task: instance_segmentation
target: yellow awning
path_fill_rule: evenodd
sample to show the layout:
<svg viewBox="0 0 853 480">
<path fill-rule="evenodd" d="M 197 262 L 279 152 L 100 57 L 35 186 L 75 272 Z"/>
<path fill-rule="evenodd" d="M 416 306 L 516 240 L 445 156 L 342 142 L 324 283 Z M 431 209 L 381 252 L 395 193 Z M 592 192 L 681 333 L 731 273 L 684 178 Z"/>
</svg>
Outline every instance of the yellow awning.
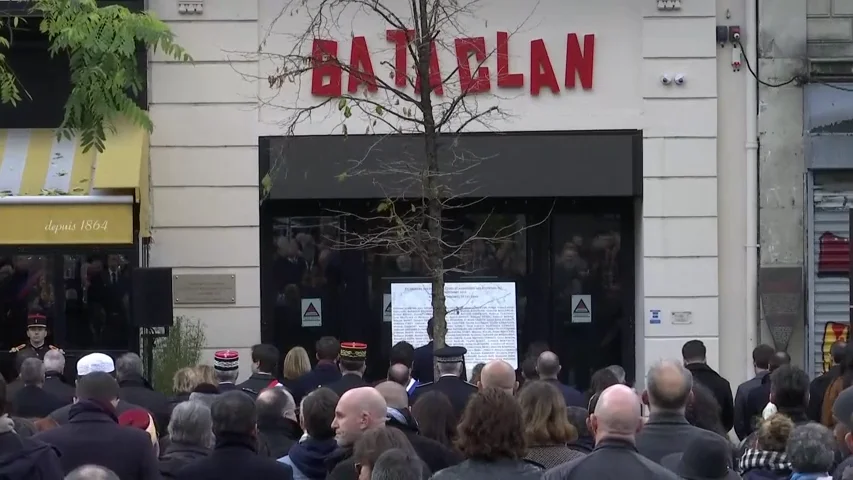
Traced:
<svg viewBox="0 0 853 480">
<path fill-rule="evenodd" d="M 57 138 L 56 131 L 48 129 L 0 129 L 0 225 L 0 244 L 87 243 L 132 243 L 133 204 L 124 207 L 106 196 L 115 198 L 131 196 L 130 202 L 139 204 L 139 225 L 142 236 L 149 236 L 150 209 L 148 202 L 148 134 L 144 129 L 123 123 L 114 133 L 108 133 L 104 152 L 99 153 L 94 148 L 85 153 L 78 139 Z M 116 230 L 86 230 L 86 235 L 72 234 L 71 226 L 64 230 L 65 234 L 27 240 L 24 231 L 52 230 L 51 225 L 63 224 L 63 217 L 86 228 L 88 220 L 115 225 Z M 20 224 L 17 234 L 2 233 L 21 221 L 30 225 L 26 228 Z M 127 221 L 117 221 L 119 210 L 127 212 Z M 130 224 L 130 235 L 122 231 Z M 28 214 L 33 221 L 27 222 Z M 86 216 L 87 211 L 95 216 Z"/>
</svg>

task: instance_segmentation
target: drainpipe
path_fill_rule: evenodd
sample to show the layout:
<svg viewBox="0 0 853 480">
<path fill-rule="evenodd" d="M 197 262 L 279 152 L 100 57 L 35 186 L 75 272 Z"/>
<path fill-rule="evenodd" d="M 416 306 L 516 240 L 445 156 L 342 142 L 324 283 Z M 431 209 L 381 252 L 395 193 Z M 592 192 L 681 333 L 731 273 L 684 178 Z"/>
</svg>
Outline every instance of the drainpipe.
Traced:
<svg viewBox="0 0 853 480">
<path fill-rule="evenodd" d="M 758 133 L 757 129 L 758 117 L 758 84 L 755 78 L 747 72 L 744 76 L 746 83 L 746 141 L 745 145 L 746 163 L 746 236 L 745 240 L 746 316 L 746 348 L 747 356 L 746 367 L 747 379 L 754 375 L 751 353 L 758 343 L 759 328 L 758 301 L 758 254 L 759 250 L 758 237 Z M 742 44 L 743 52 L 750 65 L 754 65 L 757 74 L 758 70 L 757 42 L 758 38 L 758 0 L 746 0 L 746 15 L 745 24 L 749 30 L 745 32 L 745 43 Z"/>
</svg>

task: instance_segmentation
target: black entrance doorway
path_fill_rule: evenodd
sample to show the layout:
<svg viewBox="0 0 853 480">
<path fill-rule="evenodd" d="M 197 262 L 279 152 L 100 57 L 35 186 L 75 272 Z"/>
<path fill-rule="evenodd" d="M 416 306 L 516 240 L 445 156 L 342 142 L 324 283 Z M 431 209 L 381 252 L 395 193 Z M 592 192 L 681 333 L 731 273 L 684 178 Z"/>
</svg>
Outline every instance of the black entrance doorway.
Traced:
<svg viewBox="0 0 853 480">
<path fill-rule="evenodd" d="M 632 376 L 634 369 L 634 251 L 635 235 L 633 198 L 555 199 L 487 199 L 453 213 L 448 222 L 461 226 L 450 233 L 464 235 L 466 224 L 479 225 L 485 218 L 517 233 L 486 245 L 473 245 L 471 254 L 481 257 L 478 267 L 465 273 L 448 273 L 447 281 L 510 281 L 516 284 L 517 298 L 518 349 L 520 357 L 531 342 L 546 341 L 563 361 L 563 380 L 585 389 L 594 370 L 618 363 Z M 362 226 L 341 223 L 345 220 L 331 212 L 370 208 L 368 201 L 276 201 L 264 203 L 261 218 L 262 340 L 276 345 L 284 353 L 296 346 L 305 347 L 313 359 L 315 342 L 323 335 L 332 335 L 343 341 L 356 341 L 368 343 L 368 378 L 380 379 L 386 374 L 392 327 L 384 311 L 392 282 L 428 282 L 418 259 L 394 251 L 336 250 L 334 236 Z M 573 315 L 578 298 L 584 299 L 588 318 Z M 305 314 L 306 304 L 319 312 L 319 316 Z"/>
</svg>

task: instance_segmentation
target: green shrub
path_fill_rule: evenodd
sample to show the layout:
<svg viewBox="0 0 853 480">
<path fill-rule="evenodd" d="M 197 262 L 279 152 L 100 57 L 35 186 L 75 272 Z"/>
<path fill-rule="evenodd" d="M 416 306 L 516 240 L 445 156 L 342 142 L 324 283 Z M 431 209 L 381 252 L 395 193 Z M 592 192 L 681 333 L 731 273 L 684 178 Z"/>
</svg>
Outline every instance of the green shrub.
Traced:
<svg viewBox="0 0 853 480">
<path fill-rule="evenodd" d="M 155 389 L 165 394 L 172 394 L 172 382 L 174 375 L 179 369 L 198 365 L 206 341 L 204 329 L 199 320 L 180 316 L 175 318 L 174 324 L 170 329 L 167 337 L 157 339 L 155 343 L 153 361 L 153 373 L 151 380 Z"/>
</svg>

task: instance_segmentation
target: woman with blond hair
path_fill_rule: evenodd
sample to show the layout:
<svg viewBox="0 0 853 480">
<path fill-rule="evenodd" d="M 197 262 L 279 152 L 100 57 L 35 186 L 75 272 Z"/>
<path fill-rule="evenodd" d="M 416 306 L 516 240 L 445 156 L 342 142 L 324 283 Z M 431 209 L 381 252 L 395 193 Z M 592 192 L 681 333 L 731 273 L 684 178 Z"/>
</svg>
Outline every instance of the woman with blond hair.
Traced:
<svg viewBox="0 0 853 480">
<path fill-rule="evenodd" d="M 286 355 L 283 364 L 283 374 L 282 383 L 289 391 L 293 391 L 298 379 L 305 374 L 311 371 L 311 363 L 307 352 L 302 346 L 297 346 L 290 349 Z"/>
<path fill-rule="evenodd" d="M 205 364 L 200 364 L 194 368 L 195 372 L 197 375 L 200 384 L 207 384 L 217 386 L 219 382 L 217 381 L 214 368 L 212 366 Z"/>
<path fill-rule="evenodd" d="M 186 367 L 178 370 L 173 377 L 173 389 L 174 395 L 170 400 L 170 404 L 172 408 L 181 402 L 188 401 L 192 392 L 201 382 L 200 377 L 196 369 L 190 367 Z"/>
</svg>

